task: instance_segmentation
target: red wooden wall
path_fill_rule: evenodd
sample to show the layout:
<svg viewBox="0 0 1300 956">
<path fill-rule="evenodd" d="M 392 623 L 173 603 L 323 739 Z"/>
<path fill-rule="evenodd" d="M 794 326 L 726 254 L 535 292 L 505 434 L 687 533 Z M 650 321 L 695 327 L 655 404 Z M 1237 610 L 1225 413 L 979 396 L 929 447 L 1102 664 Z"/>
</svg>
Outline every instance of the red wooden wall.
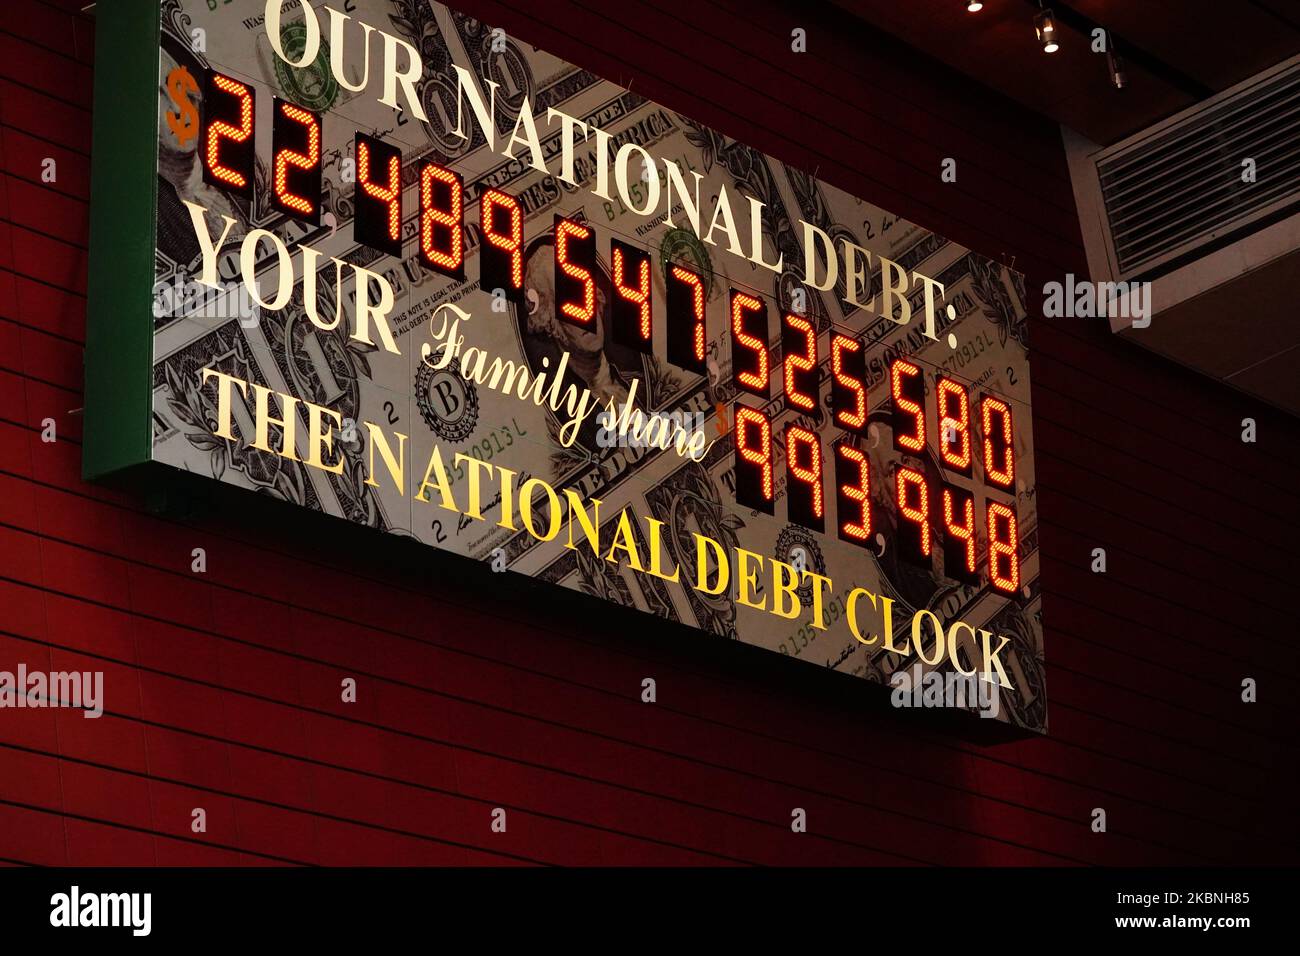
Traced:
<svg viewBox="0 0 1300 956">
<path fill-rule="evenodd" d="M 1121 342 L 1082 320 L 1035 321 L 1032 334 L 1051 736 L 983 748 L 907 715 L 875 712 L 750 665 L 748 657 L 660 639 L 648 617 L 597 627 L 588 605 L 524 584 L 510 604 L 490 599 L 490 574 L 465 562 L 415 567 L 276 533 L 276 523 L 198 508 L 187 516 L 155 517 L 141 497 L 81 482 L 79 437 L 85 305 L 93 22 L 76 14 L 83 0 L 16 0 L 0 21 L 0 670 L 104 670 L 107 713 L 98 721 L 64 710 L 0 710 L 0 860 L 44 864 L 429 863 L 1096 864 L 1295 861 L 1296 591 L 1289 562 L 1300 525 L 1293 478 L 1300 465 L 1299 424 Z M 457 0 L 490 23 L 605 75 L 988 255 L 1013 257 L 1033 290 L 1069 271 L 1087 272 L 1057 128 L 827 7 L 792 14 L 770 0 L 694 0 L 683 23 L 680 4 Z M 359 703 L 339 702 L 340 679 L 358 678 Z M 658 679 L 659 704 L 639 702 L 642 677 Z M 1259 443 L 1240 442 L 1241 418 L 1258 418 Z M 1090 550 L 1107 548 L 1109 573 L 1090 573 Z M 808 30 L 808 54 L 790 53 L 792 27 Z M 191 548 L 207 549 L 208 574 L 190 573 Z M 808 810 L 809 833 L 790 833 L 793 807 Z M 958 183 L 940 182 L 941 158 L 957 158 Z M 1240 702 L 1242 678 L 1258 680 L 1259 703 Z M 491 808 L 507 809 L 507 833 L 490 832 Z M 190 832 L 193 807 L 207 809 L 207 833 Z M 1106 808 L 1108 833 L 1090 832 L 1094 807 Z M 44 418 L 57 420 L 58 442 L 39 440 Z M 57 160 L 57 182 L 41 183 L 43 158 Z"/>
</svg>

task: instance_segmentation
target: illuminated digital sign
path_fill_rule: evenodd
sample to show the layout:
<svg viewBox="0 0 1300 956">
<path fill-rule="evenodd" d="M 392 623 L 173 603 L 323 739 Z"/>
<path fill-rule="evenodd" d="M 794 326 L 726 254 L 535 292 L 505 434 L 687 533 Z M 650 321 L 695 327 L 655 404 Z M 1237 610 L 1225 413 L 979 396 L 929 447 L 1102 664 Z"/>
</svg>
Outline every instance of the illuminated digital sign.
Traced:
<svg viewBox="0 0 1300 956">
<path fill-rule="evenodd" d="M 114 214 L 147 229 L 150 249 L 103 279 L 92 295 L 92 326 L 114 323 L 151 358 L 147 372 L 91 358 L 98 433 L 107 412 L 132 417 L 134 445 L 89 437 L 85 470 L 95 476 L 141 461 L 164 463 L 579 590 L 671 620 L 879 682 L 911 662 L 975 672 L 998 685 L 1008 723 L 1045 728 L 1025 294 L 1019 274 L 452 9 L 422 0 L 352 0 L 346 4 L 129 0 L 100 19 L 128 56 L 142 57 L 141 24 L 157 67 L 146 103 L 140 71 L 101 65 L 103 86 L 132 105 L 123 123 L 96 135 L 96 165 L 141 163 L 140 139 L 150 136 L 149 176 L 134 178 L 149 216 L 124 203 Z M 182 307 L 157 308 L 158 289 L 193 286 Z M 122 312 L 140 291 L 146 286 L 156 306 L 143 317 Z M 147 389 L 147 423 L 129 398 Z"/>
</svg>

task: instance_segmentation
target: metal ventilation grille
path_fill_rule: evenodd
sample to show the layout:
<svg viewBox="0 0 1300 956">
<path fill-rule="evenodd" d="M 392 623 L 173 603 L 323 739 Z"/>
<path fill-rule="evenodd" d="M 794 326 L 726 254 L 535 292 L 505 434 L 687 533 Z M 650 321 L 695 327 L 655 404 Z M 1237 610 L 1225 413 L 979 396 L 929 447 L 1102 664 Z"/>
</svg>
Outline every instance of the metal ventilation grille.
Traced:
<svg viewBox="0 0 1300 956">
<path fill-rule="evenodd" d="M 1122 279 L 1134 278 L 1174 259 L 1182 259 L 1226 234 L 1235 233 L 1290 205 L 1300 203 L 1300 60 L 1212 99 L 1100 154 L 1097 170 L 1107 216 L 1113 260 Z M 1242 182 L 1243 159 L 1255 160 L 1256 182 Z"/>
</svg>

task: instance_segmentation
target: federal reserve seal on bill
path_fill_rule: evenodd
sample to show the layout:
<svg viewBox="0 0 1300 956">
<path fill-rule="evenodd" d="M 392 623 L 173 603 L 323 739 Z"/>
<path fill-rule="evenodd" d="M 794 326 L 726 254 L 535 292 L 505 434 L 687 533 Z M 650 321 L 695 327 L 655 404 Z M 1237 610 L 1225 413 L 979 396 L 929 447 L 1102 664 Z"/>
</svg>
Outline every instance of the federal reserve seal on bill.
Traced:
<svg viewBox="0 0 1300 956">
<path fill-rule="evenodd" d="M 789 564 L 800 572 L 807 570 L 822 576 L 826 573 L 826 562 L 815 536 L 809 531 L 799 526 L 790 524 L 780 532 L 777 539 L 774 557 Z M 811 607 L 813 602 L 813 581 L 807 580 L 794 591 L 804 607 Z"/>
<path fill-rule="evenodd" d="M 415 379 L 415 396 L 422 418 L 433 433 L 445 441 L 459 443 L 469 438 L 478 423 L 479 401 L 476 386 L 462 376 L 458 359 L 454 358 L 444 368 L 436 370 L 422 363 Z"/>
</svg>

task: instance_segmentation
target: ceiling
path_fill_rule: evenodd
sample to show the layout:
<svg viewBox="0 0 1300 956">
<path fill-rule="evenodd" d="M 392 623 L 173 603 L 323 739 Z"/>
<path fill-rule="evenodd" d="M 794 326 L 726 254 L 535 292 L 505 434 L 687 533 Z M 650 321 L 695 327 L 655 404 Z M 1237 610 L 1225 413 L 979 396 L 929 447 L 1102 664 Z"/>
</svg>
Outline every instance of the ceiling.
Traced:
<svg viewBox="0 0 1300 956">
<path fill-rule="evenodd" d="M 1066 136 L 1081 214 L 1094 279 L 1109 279 L 1094 221 L 1105 217 L 1095 183 L 1080 194 L 1077 165 L 1089 166 L 1097 152 L 1300 54 L 1300 0 L 1042 0 L 1056 18 L 1060 50 L 1044 54 L 1033 28 L 1039 0 L 985 0 L 982 11 L 967 13 L 965 0 L 832 0 L 839 8 L 1079 134 Z M 1161 304 L 1150 328 L 1120 330 L 1131 341 L 1300 416 L 1300 335 L 1294 317 L 1293 290 L 1300 265 L 1300 212 L 1291 211 L 1283 221 L 1239 238 L 1154 281 L 1153 299 Z M 1106 55 L 1091 51 L 1094 28 L 1105 28 L 1120 56 L 1127 81 L 1123 90 L 1112 85 Z M 1235 326 L 1243 315 L 1250 315 L 1253 334 L 1242 337 Z"/>
<path fill-rule="evenodd" d="M 967 13 L 965 0 L 834 0 L 837 6 L 1036 111 L 1074 129 L 1099 145 L 1108 145 L 1300 52 L 1300 0 L 1043 0 L 1056 16 L 1061 48 L 1049 56 L 1041 51 L 1032 23 L 1039 6 L 1037 0 L 987 0 L 979 13 Z M 1108 30 L 1122 59 L 1128 83 L 1122 91 L 1112 87 L 1105 56 L 1091 51 L 1091 30 L 1098 25 Z"/>
</svg>

